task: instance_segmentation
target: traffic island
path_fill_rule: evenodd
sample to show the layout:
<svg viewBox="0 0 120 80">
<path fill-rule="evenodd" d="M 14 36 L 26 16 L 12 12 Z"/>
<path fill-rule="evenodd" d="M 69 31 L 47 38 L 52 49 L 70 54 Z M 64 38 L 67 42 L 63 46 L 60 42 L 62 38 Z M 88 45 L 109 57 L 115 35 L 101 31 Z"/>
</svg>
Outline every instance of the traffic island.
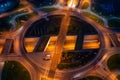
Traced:
<svg viewBox="0 0 120 80">
<path fill-rule="evenodd" d="M 47 76 L 49 78 L 59 78 L 63 76 L 62 75 L 58 76 L 58 74 L 60 74 L 64 73 L 64 76 L 62 77 L 65 77 L 69 80 L 73 76 L 75 72 L 80 71 L 87 70 L 87 67 L 90 67 L 89 68 L 95 65 L 96 63 L 96 58 L 97 60 L 98 56 L 101 56 L 100 53 L 99 49 L 101 45 L 101 41 L 100 40 L 101 36 L 99 36 L 98 32 L 99 31 L 95 29 L 96 25 L 91 24 L 85 19 L 83 19 L 79 17 L 73 13 L 64 11 L 57 11 L 55 12 L 50 13 L 47 15 L 41 16 L 37 16 L 33 19 L 29 21 L 26 24 L 21 35 L 21 48 L 23 51 L 23 55 L 24 55 L 33 63 L 38 67 L 44 69 L 43 75 Z M 71 75 L 71 77 L 67 77 L 67 73 Z M 56 43 L 60 43 L 57 48 L 57 46 Z M 56 58 L 53 58 L 54 52 L 56 54 L 54 57 Z M 51 64 L 52 59 L 54 59 L 53 62 L 53 64 Z M 62 51 L 60 53 L 60 49 L 58 47 L 60 47 Z M 54 63 L 54 61 L 56 61 L 59 60 L 59 62 L 55 62 L 55 64 Z M 50 57 L 45 56 L 45 55 L 49 55 Z M 51 68 L 51 66 L 54 66 L 56 66 Z M 66 28 L 66 27 L 68 27 L 67 31 Z M 62 33 L 60 36 L 60 32 Z M 60 57 L 57 56 L 60 55 Z M 69 71 L 69 73 L 66 72 Z M 26 54 L 29 53 L 31 54 Z M 63 35 L 64 33 L 64 37 Z M 96 45 L 97 43 L 97 47 Z"/>
<path fill-rule="evenodd" d="M 118 18 L 110 18 L 112 19 L 108 19 L 108 25 L 110 29 L 116 32 L 120 32 L 120 19 Z"/>
<path fill-rule="evenodd" d="M 30 74 L 29 73 L 25 67 L 18 62 L 14 61 L 6 61 L 4 65 L 3 71 L 2 72 L 2 76 L 1 80 L 31 80 Z"/>
<path fill-rule="evenodd" d="M 120 80 L 120 73 L 118 76 L 117 74 L 117 79 Z"/>
<path fill-rule="evenodd" d="M 114 55 L 113 55 L 108 59 L 107 64 L 109 70 L 113 73 L 115 73 L 115 77 L 119 80 L 120 80 L 120 74 L 119 76 L 120 68 L 120 64 L 119 66 L 120 62 L 120 54 L 116 54 Z"/>
<path fill-rule="evenodd" d="M 20 25 L 20 21 L 23 20 L 23 16 L 25 16 L 26 12 L 27 11 L 21 10 L 23 11 L 19 11 L 7 16 L 0 18 L 0 30 L 1 34 L 12 32 L 19 29 L 22 25 Z M 27 20 L 32 16 L 30 15 L 28 19 Z M 20 15 L 23 14 L 22 16 L 17 16 Z M 28 15 L 29 15 L 29 14 L 28 13 Z M 25 19 L 25 18 L 24 17 L 24 19 Z"/>
<path fill-rule="evenodd" d="M 120 54 L 116 54 L 112 56 L 108 59 L 107 63 L 108 67 L 111 71 L 117 71 L 115 70 L 120 71 L 120 64 L 119 66 L 120 62 Z"/>
<path fill-rule="evenodd" d="M 97 52 L 97 48 L 96 50 L 84 50 L 86 49 L 80 51 L 74 52 L 76 51 L 68 52 L 70 51 L 66 52 L 63 52 L 62 55 L 61 61 L 58 65 L 58 69 L 62 70 L 63 69 L 77 68 L 79 67 L 79 68 L 84 66 L 94 59 L 97 54 L 94 54 Z"/>
</svg>

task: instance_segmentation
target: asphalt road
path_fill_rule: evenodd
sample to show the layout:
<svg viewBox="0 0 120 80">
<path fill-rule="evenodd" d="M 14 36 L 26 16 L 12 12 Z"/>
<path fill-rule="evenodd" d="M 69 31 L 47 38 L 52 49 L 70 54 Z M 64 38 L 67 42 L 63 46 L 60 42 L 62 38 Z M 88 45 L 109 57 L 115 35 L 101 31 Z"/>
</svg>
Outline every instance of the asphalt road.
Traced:
<svg viewBox="0 0 120 80">
<path fill-rule="evenodd" d="M 55 47 L 54 53 L 52 59 L 50 68 L 49 72 L 48 77 L 53 78 L 54 78 L 55 72 L 57 68 L 57 66 L 59 63 L 61 58 L 63 47 L 66 37 L 67 31 L 68 31 L 68 27 L 70 23 L 70 18 L 69 14 L 66 13 L 64 18 L 62 19 L 60 31 L 56 42 Z"/>
</svg>

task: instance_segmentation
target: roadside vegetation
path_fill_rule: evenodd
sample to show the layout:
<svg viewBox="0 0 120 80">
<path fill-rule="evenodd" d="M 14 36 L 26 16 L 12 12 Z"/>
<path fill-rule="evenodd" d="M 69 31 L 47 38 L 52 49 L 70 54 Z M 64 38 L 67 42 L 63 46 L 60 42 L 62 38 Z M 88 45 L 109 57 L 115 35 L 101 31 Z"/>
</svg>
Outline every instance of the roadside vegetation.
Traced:
<svg viewBox="0 0 120 80">
<path fill-rule="evenodd" d="M 17 29 L 18 29 L 27 21 L 31 18 L 35 16 L 37 14 L 33 13 L 29 13 L 31 14 L 26 14 L 16 18 L 17 19 L 15 19 L 17 23 L 16 28 Z"/>
<path fill-rule="evenodd" d="M 120 71 L 120 54 L 116 54 L 112 56 L 108 59 L 107 63 L 108 67 L 111 71 L 117 70 Z"/>
<path fill-rule="evenodd" d="M 82 9 L 87 9 L 89 7 L 89 3 L 88 2 L 84 2 L 81 8 Z"/>
<path fill-rule="evenodd" d="M 117 75 L 117 79 L 120 80 L 120 75 Z"/>
<path fill-rule="evenodd" d="M 10 31 L 10 30 L 13 26 L 10 22 L 14 16 L 24 13 L 27 13 L 24 11 L 20 11 L 18 12 L 17 12 L 8 16 L 1 18 L 0 19 L 0 32 L 3 33 L 1 32 L 6 32 Z"/>
<path fill-rule="evenodd" d="M 39 10 L 46 12 L 50 12 L 58 10 L 59 9 L 52 7 L 54 8 L 42 8 Z"/>
<path fill-rule="evenodd" d="M 88 77 L 80 79 L 77 80 L 103 80 L 103 79 L 97 76 L 88 76 Z"/>
<path fill-rule="evenodd" d="M 120 19 L 119 18 L 116 18 L 108 20 L 108 26 L 111 28 L 115 28 L 120 29 Z"/>
<path fill-rule="evenodd" d="M 78 52 L 77 50 L 77 52 L 73 51 L 63 52 L 62 54 L 61 61 L 58 65 L 58 69 L 68 69 L 72 68 L 81 67 L 85 65 L 95 58 L 96 54 L 96 51 L 98 50 L 82 50 Z"/>
<path fill-rule="evenodd" d="M 100 25 L 103 26 L 104 24 L 103 20 L 102 20 L 98 17 L 94 15 L 87 12 L 83 12 L 83 15 L 91 19 Z"/>
<path fill-rule="evenodd" d="M 6 61 L 2 72 L 2 76 L 1 80 L 31 80 L 30 75 L 26 68 L 18 62 L 14 61 Z"/>
<path fill-rule="evenodd" d="M 49 16 L 45 18 L 43 18 L 37 21 L 31 25 L 31 26 L 27 31 L 25 37 L 37 37 L 49 35 L 47 36 L 51 35 L 50 36 L 54 35 L 52 36 L 58 35 L 59 31 L 61 24 L 60 26 L 61 22 L 61 21 L 63 17 L 63 15 L 52 15 L 54 16 Z"/>
</svg>

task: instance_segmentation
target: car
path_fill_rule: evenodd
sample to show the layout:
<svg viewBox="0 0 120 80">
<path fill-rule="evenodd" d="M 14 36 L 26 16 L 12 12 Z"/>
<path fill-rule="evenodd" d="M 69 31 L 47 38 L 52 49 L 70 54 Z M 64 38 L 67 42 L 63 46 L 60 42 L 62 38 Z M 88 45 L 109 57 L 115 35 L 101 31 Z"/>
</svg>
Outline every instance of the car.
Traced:
<svg viewBox="0 0 120 80">
<path fill-rule="evenodd" d="M 45 57 L 44 55 L 43 60 L 47 61 L 51 59 L 51 55 L 49 54 L 45 54 Z"/>
</svg>

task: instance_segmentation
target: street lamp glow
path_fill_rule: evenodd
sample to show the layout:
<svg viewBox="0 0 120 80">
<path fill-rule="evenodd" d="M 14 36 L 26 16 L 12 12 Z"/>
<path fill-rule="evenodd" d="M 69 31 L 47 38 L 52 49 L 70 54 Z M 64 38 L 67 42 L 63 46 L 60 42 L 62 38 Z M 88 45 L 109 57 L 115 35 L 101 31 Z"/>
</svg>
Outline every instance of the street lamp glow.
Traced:
<svg viewBox="0 0 120 80">
<path fill-rule="evenodd" d="M 69 0 L 68 3 L 68 7 L 72 7 L 73 1 L 74 0 Z"/>
<path fill-rule="evenodd" d="M 76 8 L 75 7 L 77 6 L 78 2 L 77 0 L 68 0 L 68 4 L 67 2 L 68 7 Z"/>
</svg>

